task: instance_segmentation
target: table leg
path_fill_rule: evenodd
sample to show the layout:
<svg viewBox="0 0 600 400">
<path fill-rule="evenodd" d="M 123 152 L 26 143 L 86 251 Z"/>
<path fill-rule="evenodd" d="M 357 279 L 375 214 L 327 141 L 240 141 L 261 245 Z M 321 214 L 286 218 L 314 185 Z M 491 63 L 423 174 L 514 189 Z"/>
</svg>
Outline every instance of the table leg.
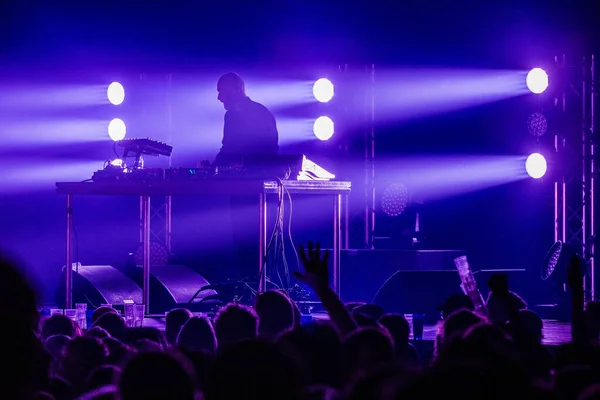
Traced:
<svg viewBox="0 0 600 400">
<path fill-rule="evenodd" d="M 66 254 L 65 277 L 65 309 L 72 309 L 72 273 L 73 275 L 72 266 L 72 230 L 73 208 L 72 204 L 73 196 L 72 194 L 67 194 L 66 199 Z"/>
<path fill-rule="evenodd" d="M 334 216 L 333 227 L 333 271 L 332 275 L 333 281 L 333 289 L 336 294 L 340 295 L 340 251 L 341 245 L 340 241 L 341 231 L 341 195 L 337 194 L 334 195 L 333 212 Z"/>
<path fill-rule="evenodd" d="M 259 277 L 258 292 L 261 293 L 266 290 L 266 278 L 267 276 L 266 265 L 267 237 L 266 239 L 267 231 L 267 208 L 266 193 L 260 193 L 259 198 L 259 271 Z"/>
<path fill-rule="evenodd" d="M 141 220 L 142 230 L 143 264 L 143 299 L 145 307 L 145 314 L 150 314 L 150 238 L 151 230 L 150 223 L 151 217 L 150 200 L 150 196 L 141 196 Z"/>
<path fill-rule="evenodd" d="M 349 197 L 348 195 L 344 195 L 344 225 L 343 240 L 344 240 L 342 249 L 347 250 L 350 248 L 350 215 L 349 208 L 350 206 L 349 201 Z"/>
<path fill-rule="evenodd" d="M 166 196 L 165 207 L 165 244 L 170 256 L 172 253 L 172 196 Z"/>
</svg>

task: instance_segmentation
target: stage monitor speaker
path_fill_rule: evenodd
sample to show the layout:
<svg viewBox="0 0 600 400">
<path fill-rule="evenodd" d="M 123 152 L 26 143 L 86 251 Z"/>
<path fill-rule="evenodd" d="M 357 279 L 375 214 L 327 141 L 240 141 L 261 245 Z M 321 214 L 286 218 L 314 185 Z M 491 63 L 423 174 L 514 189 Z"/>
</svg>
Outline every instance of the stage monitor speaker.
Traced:
<svg viewBox="0 0 600 400">
<path fill-rule="evenodd" d="M 414 271 L 418 272 L 437 271 L 447 271 L 458 274 L 453 259 L 466 253 L 462 250 L 360 250 L 341 250 L 340 296 L 344 302 L 363 302 L 372 303 L 376 294 L 386 280 L 398 271 Z"/>
<path fill-rule="evenodd" d="M 136 282 L 119 270 L 109 265 L 73 265 L 73 293 L 72 297 L 73 301 L 73 307 L 78 303 L 87 303 L 89 309 L 93 309 L 103 304 L 110 304 L 118 306 L 123 305 L 123 300 L 132 300 L 137 304 L 143 304 L 143 293 L 141 288 Z M 55 300 L 59 308 L 65 308 L 65 268 L 63 267 L 62 273 Z"/>
<path fill-rule="evenodd" d="M 187 308 L 195 312 L 210 311 L 214 308 L 214 303 L 208 300 L 217 296 L 217 292 L 211 289 L 199 290 L 210 285 L 208 281 L 201 275 L 189 267 L 182 265 L 154 265 L 150 267 L 150 314 L 162 314 L 169 311 L 174 308 Z M 124 272 L 141 287 L 143 287 L 143 269 L 140 267 L 127 267 Z M 191 304 L 190 302 L 197 293 L 195 300 Z"/>
<path fill-rule="evenodd" d="M 203 300 L 213 298 L 217 295 L 216 291 L 212 289 L 202 290 L 198 293 L 201 288 L 210 286 L 209 282 L 201 275 L 189 267 L 182 265 L 161 265 L 151 267 L 151 296 L 150 309 L 151 313 L 162 313 L 178 307 L 187 308 L 197 311 L 209 311 L 214 304 L 209 302 L 203 305 Z M 190 302 L 196 294 L 194 301 Z"/>
<path fill-rule="evenodd" d="M 399 270 L 382 283 L 372 302 L 379 305 L 387 312 L 403 314 L 425 314 L 425 323 L 432 324 L 439 320 L 440 312 L 438 308 L 450 295 L 463 292 L 460 287 L 461 281 L 457 271 L 405 271 Z"/>
<path fill-rule="evenodd" d="M 425 319 L 427 323 L 434 323 L 439 319 L 440 313 L 439 307 L 451 294 L 462 294 L 460 277 L 456 271 L 404 271 L 400 270 L 389 277 L 381 286 L 373 302 L 381 306 L 388 312 L 404 314 L 425 313 Z M 527 281 L 525 270 L 481 270 L 473 273 L 485 302 L 488 293 L 487 282 L 493 274 L 508 274 L 510 288 L 517 293 L 523 293 L 520 289 L 524 289 Z"/>
</svg>

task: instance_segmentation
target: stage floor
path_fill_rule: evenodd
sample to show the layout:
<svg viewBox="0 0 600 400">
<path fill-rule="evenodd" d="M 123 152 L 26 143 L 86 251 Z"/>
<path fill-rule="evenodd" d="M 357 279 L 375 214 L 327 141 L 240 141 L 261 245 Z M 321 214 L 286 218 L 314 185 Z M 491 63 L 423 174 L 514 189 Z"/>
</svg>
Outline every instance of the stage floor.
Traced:
<svg viewBox="0 0 600 400">
<path fill-rule="evenodd" d="M 554 320 L 543 320 L 543 345 L 553 346 L 560 345 L 571 341 L 571 324 Z M 165 317 L 148 317 L 144 319 L 144 326 L 155 327 L 163 331 L 165 328 Z M 436 335 L 437 329 L 435 325 L 424 325 L 423 341 L 434 341 Z M 327 313 L 314 313 L 309 316 L 303 316 L 304 320 L 313 319 L 328 319 Z"/>
</svg>

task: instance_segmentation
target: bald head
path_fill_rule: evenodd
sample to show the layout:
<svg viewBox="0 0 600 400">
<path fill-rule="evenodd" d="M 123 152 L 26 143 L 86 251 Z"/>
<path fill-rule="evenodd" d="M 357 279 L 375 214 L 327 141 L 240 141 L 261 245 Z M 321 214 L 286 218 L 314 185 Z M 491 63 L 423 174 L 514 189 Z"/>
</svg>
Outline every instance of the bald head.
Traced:
<svg viewBox="0 0 600 400">
<path fill-rule="evenodd" d="M 222 102 L 226 110 L 233 108 L 237 102 L 246 98 L 245 85 L 242 77 L 235 73 L 231 72 L 220 77 L 217 84 L 218 100 Z"/>
</svg>

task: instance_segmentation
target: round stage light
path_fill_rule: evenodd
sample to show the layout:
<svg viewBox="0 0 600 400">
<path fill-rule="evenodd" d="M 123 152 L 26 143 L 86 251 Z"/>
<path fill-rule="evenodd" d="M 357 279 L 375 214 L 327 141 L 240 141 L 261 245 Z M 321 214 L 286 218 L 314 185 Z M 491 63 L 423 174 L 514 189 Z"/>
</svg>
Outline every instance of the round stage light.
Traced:
<svg viewBox="0 0 600 400">
<path fill-rule="evenodd" d="M 313 94 L 316 100 L 323 103 L 329 102 L 333 98 L 334 94 L 334 87 L 332 82 L 325 78 L 321 78 L 316 81 L 313 86 Z"/>
<path fill-rule="evenodd" d="M 538 153 L 533 153 L 527 157 L 525 164 L 525 168 L 527 173 L 531 178 L 538 179 L 544 176 L 547 170 L 547 164 L 546 160 L 542 154 Z"/>
<path fill-rule="evenodd" d="M 548 85 L 548 75 L 543 69 L 539 68 L 534 68 L 528 72 L 526 79 L 526 84 L 528 88 L 532 93 L 537 94 L 541 94 L 547 89 Z"/>
<path fill-rule="evenodd" d="M 120 119 L 116 118 L 111 120 L 108 126 L 108 133 L 110 137 L 113 141 L 118 141 L 124 139 L 126 135 L 126 124 Z"/>
<path fill-rule="evenodd" d="M 399 216 L 407 208 L 410 198 L 409 192 L 405 185 L 398 183 L 392 183 L 387 185 L 383 191 L 381 198 L 381 210 L 387 215 L 391 217 Z"/>
<path fill-rule="evenodd" d="M 314 134 L 319 140 L 324 141 L 329 140 L 333 136 L 334 132 L 334 123 L 329 117 L 325 116 L 321 116 L 314 122 L 313 129 Z"/>
<path fill-rule="evenodd" d="M 119 82 L 113 82 L 108 86 L 107 93 L 107 97 L 111 104 L 115 105 L 119 105 L 123 103 L 125 97 L 125 93 L 124 88 Z"/>
</svg>

